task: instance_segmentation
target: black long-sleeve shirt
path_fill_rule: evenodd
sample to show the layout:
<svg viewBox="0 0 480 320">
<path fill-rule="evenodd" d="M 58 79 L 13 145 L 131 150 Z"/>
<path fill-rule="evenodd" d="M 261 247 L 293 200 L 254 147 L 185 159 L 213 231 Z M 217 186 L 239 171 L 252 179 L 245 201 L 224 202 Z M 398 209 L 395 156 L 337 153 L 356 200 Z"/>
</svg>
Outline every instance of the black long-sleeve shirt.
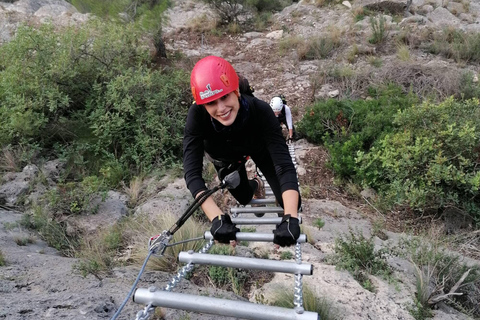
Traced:
<svg viewBox="0 0 480 320">
<path fill-rule="evenodd" d="M 254 97 L 243 95 L 240 99 L 240 108 L 234 123 L 229 127 L 224 126 L 210 116 L 203 106 L 194 104 L 190 107 L 184 132 L 183 151 L 184 176 L 188 188 L 194 197 L 200 192 L 207 189 L 202 174 L 204 152 L 208 153 L 212 158 L 227 162 L 232 162 L 240 160 L 245 156 L 250 156 L 262 172 L 264 171 L 259 164 L 262 157 L 268 155 L 272 158 L 276 174 L 282 193 L 287 190 L 298 190 L 298 182 L 295 169 L 277 119 L 269 105 L 265 102 Z M 269 180 L 273 177 L 265 177 Z"/>
</svg>

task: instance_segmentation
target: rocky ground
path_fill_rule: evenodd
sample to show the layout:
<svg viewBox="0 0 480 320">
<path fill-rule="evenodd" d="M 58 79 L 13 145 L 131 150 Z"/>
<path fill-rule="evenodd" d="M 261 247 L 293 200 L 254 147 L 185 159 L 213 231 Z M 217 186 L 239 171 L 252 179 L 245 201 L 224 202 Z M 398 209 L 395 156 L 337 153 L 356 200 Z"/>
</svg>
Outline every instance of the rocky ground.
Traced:
<svg viewBox="0 0 480 320">
<path fill-rule="evenodd" d="M 275 15 L 276 24 L 268 30 L 218 38 L 192 31 L 192 24 L 200 17 L 208 17 L 209 9 L 201 3 L 188 0 L 176 0 L 173 7 L 168 11 L 170 19 L 164 30 L 167 49 L 181 51 L 195 62 L 201 55 L 216 54 L 230 60 L 255 86 L 257 96 L 268 101 L 273 94 L 282 93 L 287 96 L 298 121 L 307 104 L 316 97 L 325 96 L 342 87 L 327 83 L 317 86 L 314 80 L 320 71 L 344 62 L 342 54 L 348 51 L 348 46 L 332 58 L 324 61 L 299 61 L 294 49 L 284 56 L 277 55 L 283 33 L 307 35 L 338 29 L 341 36 L 364 39 L 367 29 L 354 22 L 351 10 L 347 5 L 319 7 L 301 1 Z M 314 186 L 312 198 L 304 199 L 303 217 L 305 226 L 311 226 L 319 217 L 326 223 L 322 229 L 310 228 L 312 243 L 303 245 L 303 260 L 314 265 L 313 277 L 304 277 L 305 283 L 321 296 L 328 298 L 342 319 L 413 319 L 407 309 L 412 304 L 415 290 L 414 270 L 412 264 L 393 257 L 389 262 L 395 271 L 396 286 L 376 277 L 372 277 L 376 292 L 367 291 L 348 273 L 325 263 L 324 257 L 331 253 L 335 238 L 353 227 L 369 236 L 374 228 L 373 224 L 379 219 L 389 223 L 361 198 L 354 198 L 334 184 L 333 174 L 323 165 L 328 156 L 324 150 L 298 140 L 295 144 L 301 184 Z M 61 257 L 56 250 L 48 247 L 39 238 L 14 225 L 21 217 L 21 212 L 1 209 L 0 214 L 0 243 L 7 265 L 0 268 L 0 319 L 102 319 L 111 318 L 128 293 L 139 271 L 139 267 L 117 268 L 112 275 L 101 280 L 91 275 L 84 278 L 72 269 L 77 259 Z M 18 21 L 13 18 L 21 16 L 30 19 L 60 19 L 64 24 L 70 16 L 75 22 L 86 18 L 64 3 L 65 11 L 61 9 L 62 1 L 50 0 L 38 1 L 32 6 L 32 1 L 22 0 L 14 4 L 0 3 L 1 41 L 7 41 Z M 414 16 L 423 22 L 418 26 L 450 24 L 466 29 L 474 29 L 479 23 L 480 3 L 470 0 L 470 11 L 457 13 L 452 19 L 451 11 L 430 1 L 417 0 L 412 3 L 417 12 Z M 181 215 L 192 200 L 181 178 L 154 192 L 150 197 L 136 207 L 134 211 L 156 214 L 168 211 Z M 5 175 L 0 192 L 7 203 L 15 203 L 15 194 L 11 190 L 13 184 L 24 192 L 39 170 L 43 171 L 51 183 L 55 184 L 55 171 L 47 167 L 26 169 L 23 173 Z M 95 227 L 119 217 L 126 211 L 127 200 L 122 192 L 111 192 L 96 217 L 83 223 Z M 239 299 L 232 293 L 208 287 L 200 287 L 184 279 L 174 291 Z M 279 284 L 293 285 L 293 277 L 277 273 L 270 282 L 250 293 L 251 302 L 262 294 L 268 301 Z M 145 271 L 138 287 L 156 286 L 160 288 L 167 284 L 173 275 L 157 272 Z M 412 56 L 415 63 L 453 68 L 454 62 L 413 51 Z M 389 247 L 402 236 L 400 225 L 392 223 L 391 231 L 385 230 L 386 237 L 374 238 L 377 248 Z M 171 310 L 167 310 L 166 319 L 224 319 L 228 318 Z M 444 305 L 435 312 L 434 319 L 470 319 Z M 118 319 L 132 319 L 144 307 L 129 301 Z M 253 243 L 250 249 L 269 252 L 271 258 L 278 258 L 279 253 L 271 244 Z M 383 48 L 385 64 L 395 64 L 395 52 Z M 368 65 L 360 55 L 352 69 Z M 20 246 L 17 239 L 32 238 L 31 243 Z M 478 73 L 478 65 L 460 66 Z M 47 15 L 48 8 L 57 10 L 55 15 Z"/>
</svg>

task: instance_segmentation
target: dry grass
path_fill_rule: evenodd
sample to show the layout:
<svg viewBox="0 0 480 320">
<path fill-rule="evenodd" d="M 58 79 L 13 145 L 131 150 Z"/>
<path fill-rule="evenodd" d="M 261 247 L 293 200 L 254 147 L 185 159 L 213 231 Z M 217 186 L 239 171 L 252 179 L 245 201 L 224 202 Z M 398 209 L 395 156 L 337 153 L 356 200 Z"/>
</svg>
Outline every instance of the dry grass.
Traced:
<svg viewBox="0 0 480 320">
<path fill-rule="evenodd" d="M 480 261 L 480 229 L 475 231 L 466 232 L 454 235 L 452 241 L 450 242 L 453 247 L 463 255 Z"/>
<path fill-rule="evenodd" d="M 0 170 L 3 172 L 15 172 L 19 171 L 20 167 L 19 169 L 20 164 L 18 160 L 18 158 L 12 150 L 8 148 L 3 148 L 1 153 L 0 164 Z"/>
<path fill-rule="evenodd" d="M 143 177 L 137 176 L 130 180 L 129 186 L 124 186 L 123 188 L 124 192 L 128 195 L 129 199 L 129 207 L 133 207 L 137 206 L 140 202 L 144 189 L 143 181 L 144 181 Z"/>
<path fill-rule="evenodd" d="M 311 227 L 307 225 L 303 225 L 302 223 L 301 228 L 301 233 L 305 234 L 307 239 L 307 242 L 313 246 L 316 242 L 316 240 L 313 236 L 312 227 Z"/>
<path fill-rule="evenodd" d="M 320 87 L 324 84 L 329 84 L 340 90 L 340 98 L 359 98 L 367 96 L 368 87 L 384 86 L 392 83 L 401 86 L 406 93 L 410 91 L 422 98 L 429 98 L 441 100 L 453 95 L 458 95 L 461 90 L 461 83 L 462 71 L 451 67 L 435 65 L 425 65 L 409 61 L 396 61 L 391 62 L 387 61 L 383 61 L 382 68 L 368 68 L 352 70 L 348 71 L 348 67 L 337 66 L 329 70 L 322 70 L 315 76 L 316 86 Z M 381 60 L 371 56 L 369 60 L 373 67 L 377 67 Z"/>
<path fill-rule="evenodd" d="M 303 306 L 306 311 L 317 312 L 319 316 L 319 319 L 326 320 L 338 320 L 343 318 L 340 313 L 327 298 L 321 298 L 316 295 L 314 291 L 307 286 L 303 286 Z M 293 309 L 294 307 L 294 293 L 292 288 L 288 288 L 284 286 L 280 286 L 275 288 L 274 300 L 271 304 L 276 306 Z"/>
<path fill-rule="evenodd" d="M 141 265 L 143 262 L 148 252 L 148 239 L 153 236 L 157 235 L 171 228 L 178 218 L 167 212 L 154 217 L 144 215 L 140 215 L 134 218 L 128 224 L 129 237 L 131 240 L 131 258 L 135 264 Z M 178 262 L 177 260 L 179 252 L 191 250 L 197 251 L 201 249 L 205 242 L 202 240 L 198 241 L 189 242 L 167 248 L 162 258 L 152 257 L 147 266 L 150 270 L 167 271 L 176 271 L 178 267 Z M 208 228 L 208 227 L 190 218 L 174 235 L 170 242 L 172 244 L 184 240 L 201 237 Z"/>
<path fill-rule="evenodd" d="M 402 61 L 405 62 L 407 62 L 411 60 L 410 51 L 409 47 L 407 45 L 403 44 L 398 44 L 397 47 L 397 58 Z"/>
<path fill-rule="evenodd" d="M 279 54 L 282 56 L 286 55 L 290 50 L 294 50 L 294 49 L 298 50 L 306 47 L 307 46 L 307 42 L 303 37 L 297 36 L 288 36 L 290 37 L 285 37 L 280 40 L 279 47 Z"/>
<path fill-rule="evenodd" d="M 187 25 L 187 29 L 190 31 L 198 32 L 199 33 L 206 32 L 210 32 L 215 29 L 216 29 L 219 23 L 219 22 L 216 18 L 210 17 L 205 14 L 202 14 L 204 15 L 193 17 L 195 18 L 190 19 Z"/>
<path fill-rule="evenodd" d="M 423 236 L 402 240 L 400 246 L 406 256 L 416 268 L 417 288 L 416 299 L 420 305 L 419 311 L 422 309 L 427 311 L 435 305 L 441 302 L 446 302 L 452 304 L 455 308 L 475 317 L 480 316 L 480 307 L 478 304 L 480 297 L 480 267 L 467 261 L 462 257 L 446 249 L 451 247 L 452 241 L 451 237 L 445 236 L 445 227 L 440 224 L 433 224 L 425 232 Z"/>
<path fill-rule="evenodd" d="M 25 148 L 20 145 L 14 147 L 8 146 L 1 149 L 0 156 L 0 172 L 18 172 L 22 170 L 22 168 L 25 163 L 25 159 L 24 159 L 28 152 L 26 148 Z"/>
</svg>

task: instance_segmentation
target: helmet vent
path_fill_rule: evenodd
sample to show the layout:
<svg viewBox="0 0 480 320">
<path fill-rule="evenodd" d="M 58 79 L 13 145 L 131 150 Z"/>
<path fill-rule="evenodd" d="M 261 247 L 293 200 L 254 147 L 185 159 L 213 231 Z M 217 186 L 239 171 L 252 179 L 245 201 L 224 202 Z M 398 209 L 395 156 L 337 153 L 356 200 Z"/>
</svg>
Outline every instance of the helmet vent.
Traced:
<svg viewBox="0 0 480 320">
<path fill-rule="evenodd" d="M 221 81 L 225 84 L 224 85 L 228 87 L 229 85 L 230 87 L 230 82 L 228 78 L 225 74 L 222 74 L 220 77 Z"/>
</svg>

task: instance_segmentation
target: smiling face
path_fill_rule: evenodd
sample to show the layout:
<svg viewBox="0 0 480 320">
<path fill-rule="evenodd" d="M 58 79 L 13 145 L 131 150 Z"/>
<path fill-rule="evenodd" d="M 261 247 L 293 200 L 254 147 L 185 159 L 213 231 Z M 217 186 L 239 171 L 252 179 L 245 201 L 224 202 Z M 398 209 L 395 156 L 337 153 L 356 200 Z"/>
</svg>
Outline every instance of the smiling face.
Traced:
<svg viewBox="0 0 480 320">
<path fill-rule="evenodd" d="M 223 126 L 228 126 L 232 125 L 236 118 L 240 107 L 238 96 L 238 91 L 233 91 L 219 98 L 208 103 L 204 104 L 205 108 L 212 118 L 220 122 Z"/>
</svg>

